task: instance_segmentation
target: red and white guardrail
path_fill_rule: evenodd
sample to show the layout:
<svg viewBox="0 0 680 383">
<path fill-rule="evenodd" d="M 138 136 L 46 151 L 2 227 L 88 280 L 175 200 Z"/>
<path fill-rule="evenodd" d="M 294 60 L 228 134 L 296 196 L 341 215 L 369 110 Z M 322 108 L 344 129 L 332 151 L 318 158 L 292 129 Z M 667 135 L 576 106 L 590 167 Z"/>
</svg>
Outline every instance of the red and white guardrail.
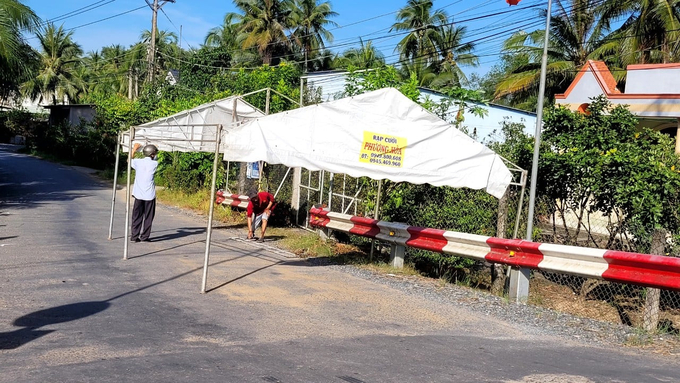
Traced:
<svg viewBox="0 0 680 383">
<path fill-rule="evenodd" d="M 216 204 L 220 205 L 222 204 L 245 209 L 247 208 L 249 201 L 249 196 L 232 194 L 227 194 L 221 190 L 216 191 Z"/>
<path fill-rule="evenodd" d="M 326 211 L 320 208 L 311 208 L 310 213 L 310 225 L 336 230 L 405 246 L 512 266 L 569 274 L 615 282 L 667 289 L 680 290 L 680 258 L 553 244 L 546 244 L 514 239 L 506 239 L 434 229 L 415 227 L 404 224 L 381 221 Z"/>
</svg>

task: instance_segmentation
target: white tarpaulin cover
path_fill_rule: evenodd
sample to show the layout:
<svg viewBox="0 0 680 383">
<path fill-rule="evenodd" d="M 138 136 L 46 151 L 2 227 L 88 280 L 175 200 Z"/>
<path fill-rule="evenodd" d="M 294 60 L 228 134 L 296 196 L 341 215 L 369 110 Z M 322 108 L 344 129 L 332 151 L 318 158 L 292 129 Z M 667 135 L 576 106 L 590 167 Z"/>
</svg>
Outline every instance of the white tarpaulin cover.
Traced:
<svg viewBox="0 0 680 383">
<path fill-rule="evenodd" d="M 375 179 L 387 179 L 397 182 L 483 189 L 500 199 L 512 180 L 511 173 L 497 154 L 407 98 L 396 89 L 388 88 L 357 96 L 254 119 L 230 131 L 225 138 L 225 160 L 246 162 L 263 161 L 273 164 L 284 164 L 290 167 L 302 167 L 314 171 L 321 170 L 358 177 L 365 176 Z"/>
<path fill-rule="evenodd" d="M 261 111 L 237 96 L 233 96 L 198 106 L 198 107 L 150 122 L 141 125 L 135 129 L 134 142 L 145 144 L 155 144 L 160 150 L 167 151 L 194 152 L 215 152 L 216 125 L 221 124 L 226 132 L 237 124 L 265 115 Z M 127 153 L 129 146 L 129 136 L 124 135 L 123 151 Z M 236 113 L 234 116 L 234 107 L 236 107 Z"/>
</svg>

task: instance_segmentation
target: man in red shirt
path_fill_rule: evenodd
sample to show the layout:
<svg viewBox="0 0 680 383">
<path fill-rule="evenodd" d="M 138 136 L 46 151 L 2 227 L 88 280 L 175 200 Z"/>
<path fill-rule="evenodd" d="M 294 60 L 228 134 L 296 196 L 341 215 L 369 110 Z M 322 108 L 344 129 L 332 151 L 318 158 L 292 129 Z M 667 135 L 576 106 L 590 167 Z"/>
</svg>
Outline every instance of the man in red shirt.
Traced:
<svg viewBox="0 0 680 383">
<path fill-rule="evenodd" d="M 254 239 L 254 231 L 261 223 L 261 236 L 258 241 L 260 242 L 264 242 L 264 237 L 269 217 L 276 204 L 275 200 L 273 195 L 265 191 L 263 191 L 250 198 L 247 208 L 248 224 L 248 239 Z"/>
</svg>

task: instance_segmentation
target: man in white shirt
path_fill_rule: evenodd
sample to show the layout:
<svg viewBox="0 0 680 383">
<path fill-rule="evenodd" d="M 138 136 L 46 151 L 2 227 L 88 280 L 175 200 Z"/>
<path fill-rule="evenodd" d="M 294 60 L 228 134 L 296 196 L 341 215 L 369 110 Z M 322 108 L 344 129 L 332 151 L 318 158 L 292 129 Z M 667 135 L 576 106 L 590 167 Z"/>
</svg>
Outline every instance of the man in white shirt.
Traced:
<svg viewBox="0 0 680 383">
<path fill-rule="evenodd" d="M 132 194 L 135 199 L 134 205 L 132 213 L 131 241 L 138 242 L 143 241 L 148 242 L 155 213 L 156 199 L 154 176 L 158 166 L 156 158 L 158 150 L 154 145 L 146 145 L 143 149 L 144 159 L 132 159 L 131 166 L 136 172 Z M 142 144 L 136 143 L 131 154 L 132 157 L 139 149 Z"/>
</svg>

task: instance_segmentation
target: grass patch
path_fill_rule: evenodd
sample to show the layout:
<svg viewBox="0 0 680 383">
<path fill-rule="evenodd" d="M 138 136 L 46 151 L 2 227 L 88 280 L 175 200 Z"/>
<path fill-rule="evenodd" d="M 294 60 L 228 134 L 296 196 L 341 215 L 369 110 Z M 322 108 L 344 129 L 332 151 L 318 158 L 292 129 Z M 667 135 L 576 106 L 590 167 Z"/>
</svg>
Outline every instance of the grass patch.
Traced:
<svg viewBox="0 0 680 383">
<path fill-rule="evenodd" d="M 158 201 L 164 204 L 190 210 L 196 213 L 207 215 L 209 211 L 210 203 L 210 192 L 207 190 L 201 190 L 191 193 L 170 189 L 157 188 L 156 192 Z M 231 208 L 219 206 L 215 206 L 214 213 L 214 220 L 225 223 L 234 224 L 245 222 L 245 213 L 234 211 Z"/>
<path fill-rule="evenodd" d="M 365 263 L 367 264 L 357 265 L 361 268 L 378 274 L 390 274 L 402 276 L 421 276 L 422 274 L 417 270 L 410 265 L 406 264 L 404 266 L 402 269 L 392 267 L 392 266 L 386 263 Z"/>
<path fill-rule="evenodd" d="M 316 233 L 296 228 L 278 228 L 274 227 L 267 230 L 267 236 L 280 237 L 279 245 L 283 248 L 301 257 L 330 257 L 335 255 L 335 248 L 337 244 L 329 241 L 322 240 Z"/>
</svg>

